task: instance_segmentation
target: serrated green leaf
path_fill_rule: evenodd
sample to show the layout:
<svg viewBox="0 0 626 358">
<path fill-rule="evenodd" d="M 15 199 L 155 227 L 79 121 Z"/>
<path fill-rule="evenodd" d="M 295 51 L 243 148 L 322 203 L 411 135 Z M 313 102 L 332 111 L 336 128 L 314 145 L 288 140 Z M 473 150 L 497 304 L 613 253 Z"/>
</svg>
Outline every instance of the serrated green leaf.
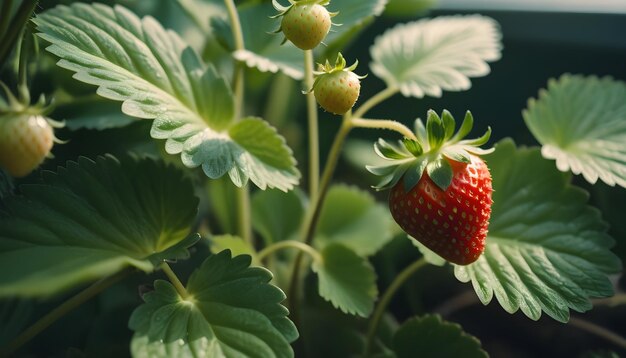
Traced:
<svg viewBox="0 0 626 358">
<path fill-rule="evenodd" d="M 128 325 L 135 333 L 131 343 L 131 351 L 134 357 L 181 357 L 185 356 L 206 357 L 294 357 L 290 344 L 298 335 L 296 328 L 287 317 L 288 310 L 280 304 L 286 297 L 282 291 L 268 282 L 273 278 L 270 272 L 260 267 L 250 267 L 250 256 L 244 255 L 232 258 L 228 250 L 209 257 L 191 276 L 187 285 L 188 297 L 182 298 L 168 281 L 155 280 L 155 290 L 143 296 L 146 303 L 134 310 Z"/>
<path fill-rule="evenodd" d="M 439 159 L 429 162 L 427 166 L 426 165 L 426 170 L 430 178 L 440 189 L 444 191 L 448 188 L 452 181 L 453 176 L 453 172 L 452 168 L 450 164 L 447 160 L 441 157 Z"/>
<path fill-rule="evenodd" d="M 410 236 L 407 236 L 410 241 L 420 252 L 425 260 L 430 264 L 436 266 L 443 266 L 448 262 L 437 254 L 432 251 L 422 244 L 416 239 Z"/>
<path fill-rule="evenodd" d="M 302 193 L 296 190 L 285 193 L 275 190 L 267 190 L 269 191 L 258 192 L 254 194 L 251 200 L 252 214 L 252 223 L 253 227 L 263 238 L 267 246 L 271 243 L 288 239 L 297 232 L 304 216 L 305 204 Z"/>
<path fill-rule="evenodd" d="M 506 140 L 499 143 L 495 152 L 485 157 L 490 167 L 493 180 L 493 202 L 491 220 L 484 254 L 472 265 L 455 267 L 455 275 L 462 283 L 471 281 L 480 300 L 487 305 L 494 296 L 506 311 L 511 313 L 520 310 L 531 319 L 538 320 L 542 311 L 558 321 L 568 322 L 570 309 L 583 313 L 592 308 L 589 298 L 611 296 L 614 288 L 606 275 L 621 271 L 621 261 L 609 250 L 614 240 L 606 233 L 607 227 L 597 210 L 587 205 L 587 193 L 570 185 L 567 176 L 557 171 L 551 162 L 542 158 L 538 149 L 517 149 L 512 141 Z"/>
<path fill-rule="evenodd" d="M 487 63 L 500 59 L 501 43 L 501 36 L 496 22 L 490 18 L 478 15 L 468 15 L 466 16 L 447 16 L 430 19 L 425 19 L 396 26 L 377 38 L 370 50 L 373 61 L 370 67 L 372 72 L 386 82 L 389 87 L 398 89 L 404 96 L 421 98 L 427 96 L 440 97 L 443 91 L 460 91 L 469 89 L 471 85 L 470 78 L 484 76 L 491 72 Z"/>
<path fill-rule="evenodd" d="M 154 120 L 151 132 L 153 138 L 166 140 L 165 149 L 170 154 L 180 154 L 184 164 L 189 167 L 201 166 L 206 175 L 215 179 L 228 173 L 235 185 L 244 186 L 249 178 L 260 188 L 271 187 L 289 191 L 298 180 L 300 175 L 295 167 L 272 167 L 277 163 L 295 163 L 292 158 L 285 159 L 284 155 L 289 152 L 284 143 L 271 153 L 264 146 L 250 146 L 251 138 L 231 138 L 232 133 L 241 133 L 240 127 L 250 128 L 250 120 L 233 124 L 234 102 L 230 87 L 211 65 L 206 69 L 198 57 L 174 32 L 164 30 L 152 17 L 139 18 L 120 5 L 113 8 L 100 4 L 89 5 L 77 3 L 69 7 L 60 6 L 40 14 L 33 20 L 37 25 L 40 37 L 51 43 L 47 50 L 60 57 L 59 66 L 75 72 L 74 79 L 98 86 L 98 95 L 123 102 L 122 111 L 129 116 Z M 282 140 L 269 126 L 256 125 L 264 139 L 276 143 Z M 268 159 L 271 154 L 278 154 L 276 158 Z"/>
<path fill-rule="evenodd" d="M 442 320 L 439 315 L 427 315 L 422 317 L 412 318 L 405 322 L 396 333 L 393 339 L 393 348 L 398 358 L 421 356 L 428 357 L 450 357 L 487 358 L 488 354 L 481 347 L 480 341 L 476 338 L 464 332 L 460 325 Z"/>
<path fill-rule="evenodd" d="M 219 235 L 215 236 L 211 236 L 208 240 L 209 240 L 210 249 L 212 253 L 217 254 L 225 250 L 230 250 L 233 257 L 244 255 L 249 255 L 252 259 L 252 263 L 256 266 L 260 266 L 260 262 L 258 260 L 256 256 L 256 251 L 251 245 L 241 238 L 236 236 L 228 235 Z"/>
<path fill-rule="evenodd" d="M 594 184 L 599 179 L 611 186 L 617 185 L 626 188 L 626 127 L 626 83 L 614 80 L 608 77 L 603 78 L 563 75 L 557 80 L 552 79 L 548 83 L 548 89 L 540 91 L 538 100 L 529 99 L 528 107 L 523 113 L 526 124 L 533 134 L 542 145 L 542 155 L 546 158 L 556 160 L 556 166 L 561 171 L 571 171 L 575 174 L 581 174 L 590 183 Z"/>
<path fill-rule="evenodd" d="M 6 212 L 0 219 L 0 269 L 7 274 L 0 276 L 0 296 L 18 295 L 23 296 L 50 295 L 78 284 L 112 274 L 128 266 L 134 266 L 145 271 L 154 270 L 153 257 L 175 247 L 175 258 L 180 257 L 182 248 L 178 246 L 188 234 L 197 209 L 198 201 L 194 196 L 191 183 L 172 167 L 148 159 L 119 161 L 110 155 L 93 161 L 83 157 L 76 162 L 68 162 L 66 168 L 59 168 L 58 173 L 44 172 L 41 184 L 21 185 L 20 190 L 23 196 L 6 197 L 4 201 Z"/>
<path fill-rule="evenodd" d="M 347 185 L 335 185 L 329 189 L 326 199 L 321 210 L 315 243 L 318 247 L 322 248 L 329 244 L 340 243 L 351 249 L 357 254 L 364 257 L 374 254 L 393 238 L 391 227 L 393 221 L 388 210 L 384 205 L 376 203 L 375 198 L 369 193 Z"/>
<path fill-rule="evenodd" d="M 321 262 L 314 262 L 312 266 L 313 271 L 317 273 L 319 281 L 318 286 L 320 296 L 332 303 L 334 307 L 339 309 L 343 312 L 367 318 L 373 309 L 374 301 L 378 294 L 376 283 L 376 274 L 371 264 L 365 259 L 359 256 L 352 250 L 338 243 L 333 243 L 325 246 L 321 252 L 322 258 Z"/>
</svg>

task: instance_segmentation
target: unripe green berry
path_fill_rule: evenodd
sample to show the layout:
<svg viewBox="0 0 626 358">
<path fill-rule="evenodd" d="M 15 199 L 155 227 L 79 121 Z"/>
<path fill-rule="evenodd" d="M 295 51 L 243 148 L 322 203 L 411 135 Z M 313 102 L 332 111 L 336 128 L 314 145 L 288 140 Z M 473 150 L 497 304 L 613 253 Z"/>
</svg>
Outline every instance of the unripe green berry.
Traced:
<svg viewBox="0 0 626 358">
<path fill-rule="evenodd" d="M 329 112 L 340 115 L 344 114 L 352 108 L 358 99 L 360 92 L 360 78 L 353 72 L 344 70 L 320 75 L 314 87 L 314 94 L 317 101 L 322 108 Z"/>
<path fill-rule="evenodd" d="M 284 15 L 282 19 L 281 26 L 282 31 L 286 38 L 299 48 L 303 50 L 309 50 L 314 48 L 322 42 L 329 32 L 331 25 L 331 16 L 327 9 L 323 6 L 318 4 L 301 4 L 295 3 Z"/>
<path fill-rule="evenodd" d="M 46 118 L 40 115 L 26 114 L 16 114 L 0 116 L 0 167 L 4 168 L 8 173 L 15 177 L 22 177 L 27 175 L 40 165 L 48 154 L 49 154 L 54 142 L 54 135 L 53 130 Z"/>
</svg>

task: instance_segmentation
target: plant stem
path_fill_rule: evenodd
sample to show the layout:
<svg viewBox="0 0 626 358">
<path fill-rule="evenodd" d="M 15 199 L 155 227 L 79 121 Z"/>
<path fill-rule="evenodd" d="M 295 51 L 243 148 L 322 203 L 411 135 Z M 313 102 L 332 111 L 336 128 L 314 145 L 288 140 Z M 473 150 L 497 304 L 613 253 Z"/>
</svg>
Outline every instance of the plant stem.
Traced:
<svg viewBox="0 0 626 358">
<path fill-rule="evenodd" d="M 373 119 L 369 119 L 355 118 L 351 120 L 354 127 L 362 128 L 366 128 L 385 129 L 394 131 L 399 133 L 405 137 L 410 139 L 417 140 L 415 134 L 407 127 L 403 124 L 399 122 L 391 120 Z"/>
<path fill-rule="evenodd" d="M 319 184 L 319 140 L 318 117 L 317 104 L 313 92 L 306 93 L 309 147 L 309 198 L 316 198 L 318 194 Z M 305 90 L 308 91 L 313 87 L 314 81 L 314 77 L 313 73 L 314 69 L 314 59 L 312 50 L 304 50 L 305 59 L 304 63 L 305 69 L 305 78 L 304 80 L 306 88 Z"/>
<path fill-rule="evenodd" d="M 13 5 L 13 0 L 4 0 L 1 5 L 0 10 L 0 42 L 3 42 L 6 31 L 10 22 L 10 18 L 11 12 Z"/>
<path fill-rule="evenodd" d="M 311 246 L 296 240 L 287 240 L 285 241 L 280 241 L 268 246 L 262 250 L 258 252 L 257 256 L 260 261 L 264 260 L 268 256 L 282 249 L 289 248 L 294 248 L 299 250 L 300 252 L 308 254 L 315 262 L 321 262 L 322 258 L 317 250 Z"/>
<path fill-rule="evenodd" d="M 185 299 L 189 296 L 187 291 L 182 283 L 175 273 L 173 271 L 166 261 L 162 262 L 160 266 L 163 271 L 166 275 L 175 288 L 179 295 L 184 299 Z"/>
<path fill-rule="evenodd" d="M 39 0 L 23 0 L 15 16 L 12 20 L 5 35 L 0 42 L 0 69 L 2 68 L 12 49 L 16 41 L 21 33 L 24 26 L 32 14 L 38 1 Z"/>
<path fill-rule="evenodd" d="M 423 267 L 427 265 L 427 261 L 423 258 L 421 258 L 407 267 L 399 274 L 396 277 L 387 289 L 381 298 L 376 307 L 369 324 L 368 329 L 365 348 L 364 357 L 369 357 L 377 330 L 384 313 L 388 305 L 395 294 L 402 285 L 414 274 Z"/>
<path fill-rule="evenodd" d="M 251 215 L 250 217 L 251 210 L 249 189 L 247 185 L 241 188 L 237 188 L 238 208 L 238 222 L 239 234 L 243 240 L 251 246 L 254 247 L 251 223 Z"/>
<path fill-rule="evenodd" d="M 394 87 L 387 87 L 387 88 L 370 98 L 359 107 L 354 113 L 354 118 L 361 118 L 371 109 L 380 103 L 389 98 L 398 92 L 398 89 Z"/>
<path fill-rule="evenodd" d="M 569 323 L 574 326 L 604 339 L 611 342 L 622 349 L 626 349 L 626 339 L 622 337 L 614 332 L 588 321 L 580 319 L 575 317 L 571 317 Z"/>
<path fill-rule="evenodd" d="M 20 348 L 52 324 L 79 306 L 135 271 L 134 268 L 128 268 L 104 278 L 94 283 L 82 291 L 67 300 L 37 321 L 25 330 L 7 346 L 0 351 L 0 356 L 10 356 Z"/>
<path fill-rule="evenodd" d="M 235 65 L 235 70 L 233 76 L 233 90 L 235 98 L 235 115 L 236 121 L 240 119 L 243 111 L 244 95 L 244 67 L 242 63 L 238 61 Z M 225 0 L 225 4 L 227 8 L 232 30 L 235 43 L 235 50 L 238 51 L 245 49 L 243 34 L 240 20 L 234 0 Z"/>
</svg>

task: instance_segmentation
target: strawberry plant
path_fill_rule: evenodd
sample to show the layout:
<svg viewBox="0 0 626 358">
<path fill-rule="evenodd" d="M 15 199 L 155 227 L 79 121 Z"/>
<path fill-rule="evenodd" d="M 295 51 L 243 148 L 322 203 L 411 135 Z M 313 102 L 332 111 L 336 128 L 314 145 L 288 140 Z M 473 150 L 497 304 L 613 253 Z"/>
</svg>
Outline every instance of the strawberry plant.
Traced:
<svg viewBox="0 0 626 358">
<path fill-rule="evenodd" d="M 517 118 L 499 119 L 492 100 L 465 97 L 473 82 L 481 83 L 504 53 L 500 24 L 489 16 L 424 14 L 434 2 L 414 0 L 246 0 L 108 1 L 101 3 L 70 1 L 3 0 L 0 9 L 0 356 L 267 357 L 462 357 L 617 354 L 626 352 L 619 306 L 625 302 L 621 284 L 624 195 L 626 184 L 626 83 L 616 78 L 564 73 L 533 96 Z M 452 92 L 464 100 L 463 109 L 445 109 Z M 509 130 L 515 120 L 528 130 Z M 473 127 L 486 133 L 475 137 Z"/>
</svg>

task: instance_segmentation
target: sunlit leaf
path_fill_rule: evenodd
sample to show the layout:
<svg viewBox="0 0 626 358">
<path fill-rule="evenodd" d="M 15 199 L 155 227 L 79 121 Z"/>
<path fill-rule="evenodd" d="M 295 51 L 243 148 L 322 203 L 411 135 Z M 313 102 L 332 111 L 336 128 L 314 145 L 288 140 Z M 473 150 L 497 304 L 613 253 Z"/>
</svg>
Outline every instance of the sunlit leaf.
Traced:
<svg viewBox="0 0 626 358">
<path fill-rule="evenodd" d="M 614 288 L 606 275 L 621 271 L 621 261 L 609 250 L 615 242 L 607 233 L 607 224 L 601 219 L 599 211 L 587 205 L 588 194 L 568 183 L 568 176 L 556 170 L 551 162 L 542 158 L 539 149 L 517 149 L 512 141 L 506 140 L 497 145 L 495 152 L 484 157 L 490 167 L 493 179 L 493 206 L 485 252 L 475 263 L 467 266 L 455 266 L 455 275 L 462 283 L 471 281 L 481 302 L 487 304 L 495 297 L 502 307 L 510 313 L 520 310 L 531 319 L 537 320 L 543 312 L 562 323 L 569 320 L 569 310 L 584 312 L 592 308 L 589 298 L 611 296 Z"/>
<path fill-rule="evenodd" d="M 122 111 L 129 116 L 154 120 L 151 132 L 153 138 L 166 140 L 165 149 L 169 154 L 180 154 L 184 164 L 189 167 L 201 166 L 206 175 L 214 179 L 228 174 L 235 185 L 242 186 L 250 180 L 262 189 L 268 187 L 289 190 L 298 182 L 300 176 L 290 150 L 273 128 L 259 119 L 250 118 L 234 123 L 234 99 L 228 84 L 211 66 L 205 67 L 198 57 L 174 32 L 165 30 L 158 22 L 149 16 L 141 19 L 120 5 L 113 8 L 100 4 L 91 5 L 76 3 L 70 7 L 60 6 L 40 14 L 34 19 L 41 38 L 51 43 L 47 50 L 61 58 L 57 65 L 75 72 L 74 79 L 98 86 L 97 94 L 122 103 Z"/>
<path fill-rule="evenodd" d="M 134 357 L 294 357 L 290 343 L 299 336 L 295 326 L 287 317 L 288 310 L 280 304 L 286 297 L 282 291 L 269 283 L 273 275 L 264 268 L 250 266 L 250 256 L 244 255 L 231 258 L 231 253 L 227 250 L 210 257 L 192 274 L 186 287 L 188 297 L 182 297 L 168 281 L 155 280 L 155 290 L 142 296 L 146 302 L 134 311 L 128 325 L 135 333 L 131 343 L 131 351 Z"/>
<path fill-rule="evenodd" d="M 465 16 L 448 16 L 422 20 L 398 25 L 377 38 L 370 50 L 373 61 L 370 66 L 373 73 L 385 81 L 390 88 L 398 89 L 404 96 L 421 98 L 425 96 L 440 97 L 443 91 L 460 91 L 469 89 L 471 85 L 470 78 L 485 76 L 491 71 L 487 62 L 499 60 L 501 48 L 501 36 L 498 25 L 493 19 L 479 15 L 469 15 Z"/>
<path fill-rule="evenodd" d="M 542 145 L 542 155 L 549 159 L 555 159 L 557 168 L 562 171 L 571 171 L 575 174 L 582 174 L 587 181 L 593 184 L 599 179 L 611 186 L 618 185 L 626 188 L 626 83 L 614 80 L 608 77 L 602 78 L 564 75 L 557 80 L 553 79 L 549 81 L 547 90 L 541 90 L 538 99 L 529 100 L 528 107 L 524 112 L 524 118 L 528 127 Z"/>
<path fill-rule="evenodd" d="M 436 315 L 427 315 L 422 317 L 413 318 L 405 322 L 394 335 L 393 341 L 394 351 L 398 358 L 407 358 L 419 356 L 430 357 L 452 357 L 485 358 L 489 356 L 481 347 L 480 341 L 476 338 L 464 332 L 460 325 L 442 320 L 440 316 Z"/>
<path fill-rule="evenodd" d="M 49 295 L 81 283 L 112 274 L 128 266 L 134 266 L 145 271 L 152 271 L 157 261 L 167 258 L 180 258 L 187 254 L 186 248 L 195 241 L 194 237 L 186 238 L 196 214 L 198 200 L 194 197 L 191 183 L 177 170 L 160 162 L 145 159 L 139 161 L 127 159 L 121 162 L 109 155 L 93 161 L 83 157 L 76 162 L 68 162 L 66 168 L 59 168 L 57 173 L 43 172 L 42 183 L 19 186 L 22 195 L 4 198 L 5 212 L 0 218 L 0 271 L 7 273 L 0 277 L 0 296 L 17 295 L 26 296 Z"/>
</svg>

